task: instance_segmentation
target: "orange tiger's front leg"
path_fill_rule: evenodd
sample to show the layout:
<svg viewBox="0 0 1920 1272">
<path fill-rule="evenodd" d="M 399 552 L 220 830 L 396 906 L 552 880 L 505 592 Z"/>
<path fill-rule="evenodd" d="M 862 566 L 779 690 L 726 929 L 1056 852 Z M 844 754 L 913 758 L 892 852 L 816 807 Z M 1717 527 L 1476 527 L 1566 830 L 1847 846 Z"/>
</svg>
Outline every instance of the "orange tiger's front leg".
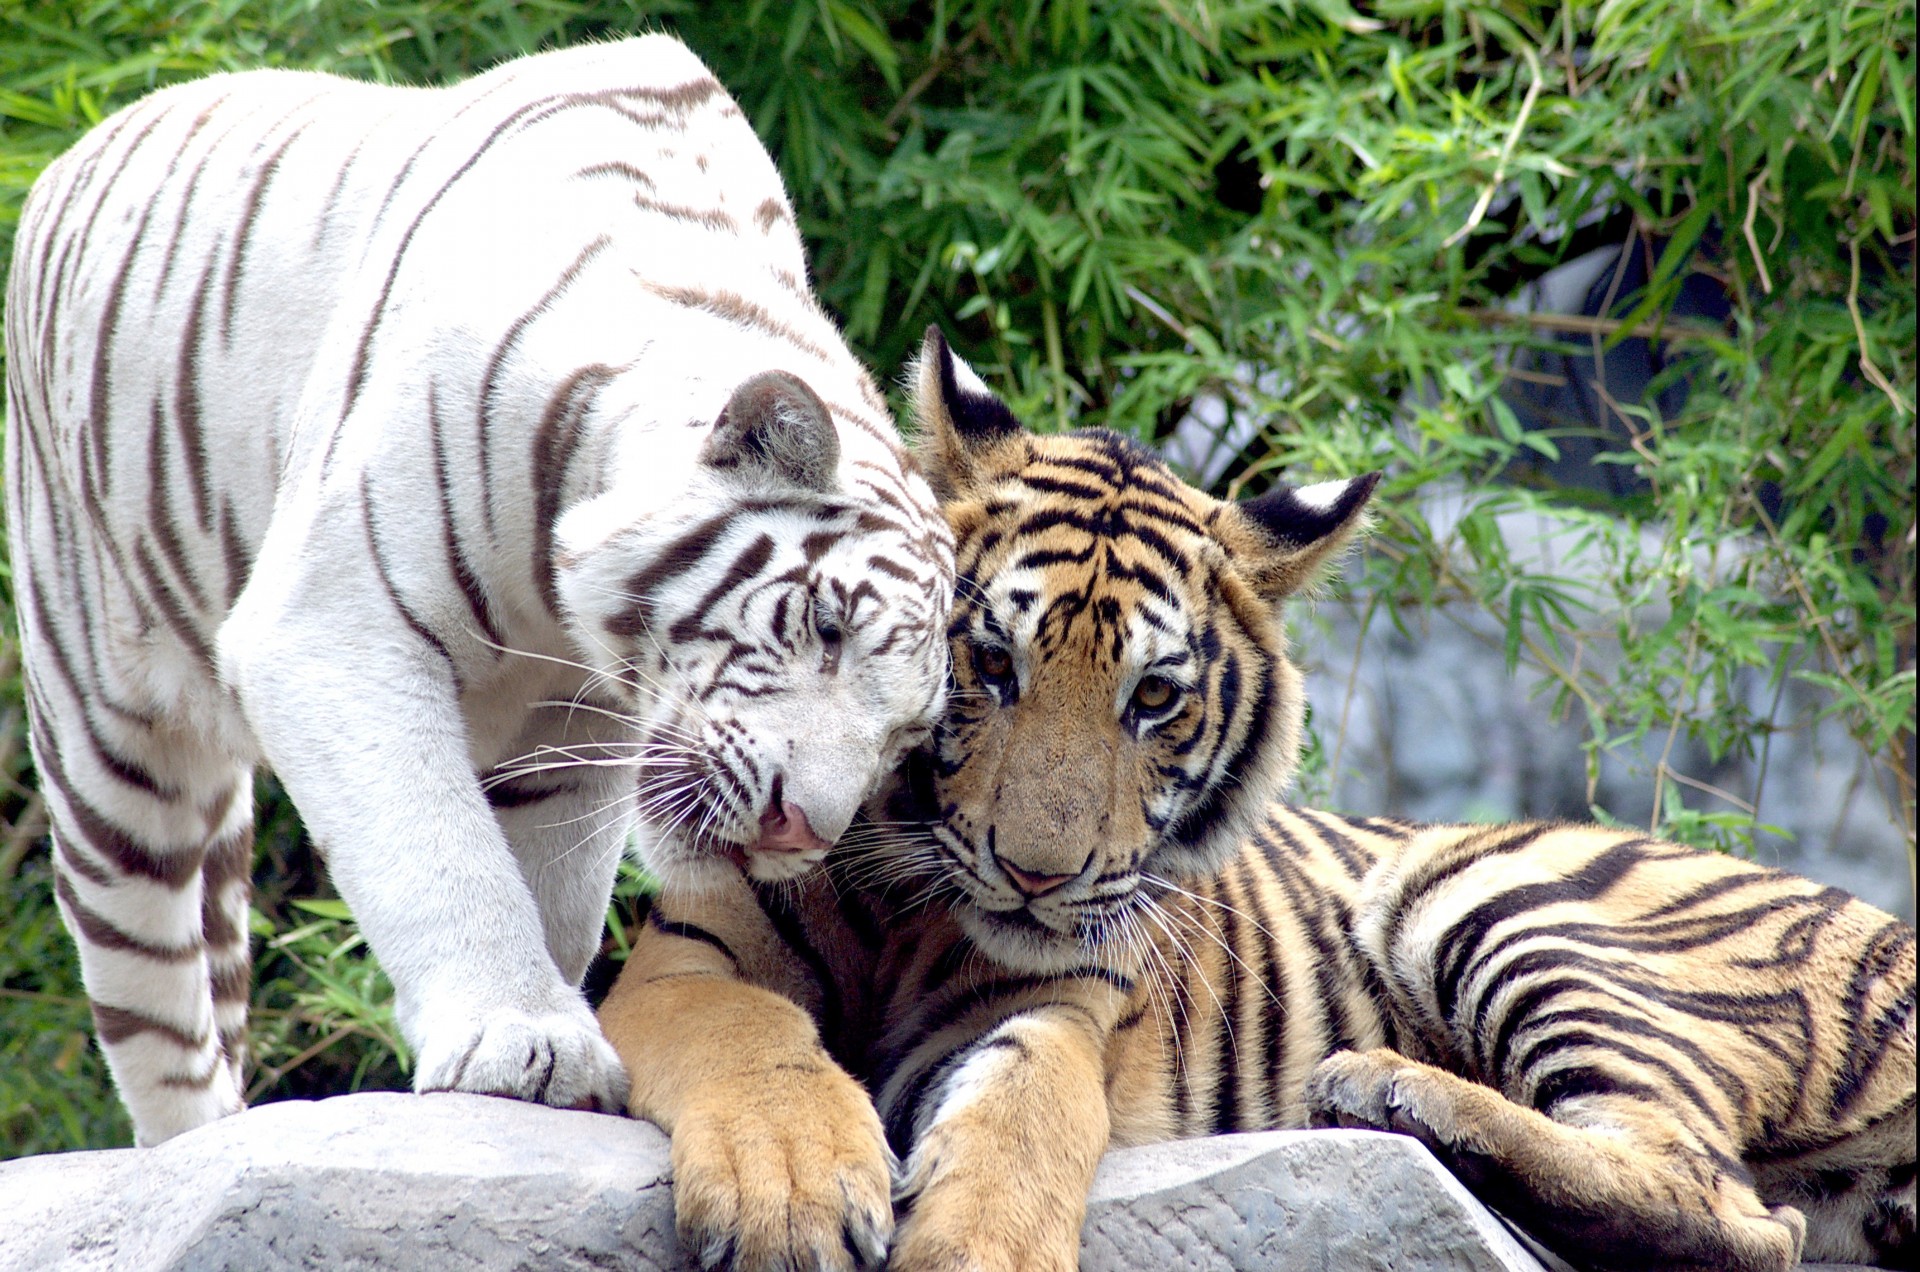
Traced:
<svg viewBox="0 0 1920 1272">
<path fill-rule="evenodd" d="M 741 1272 L 780 1268 L 831 1269 L 839 1272 L 879 1265 L 893 1228 L 889 1189 L 893 1160 L 868 1094 L 823 1050 L 814 1021 L 793 999 L 742 979 L 743 970 L 768 961 L 763 916 L 748 898 L 717 899 L 718 904 L 673 906 L 662 896 L 600 1012 L 600 1025 L 632 1077 L 629 1112 L 659 1124 L 670 1135 L 679 1240 L 706 1268 L 728 1265 Z"/>
<path fill-rule="evenodd" d="M 911 1127 L 911 1146 L 896 1195 L 906 1210 L 889 1267 L 902 1272 L 1069 1272 L 1078 1267 L 1081 1225 L 1096 1165 L 1109 1140 L 1109 1122 L 1103 1080 L 1104 1030 L 1084 1008 L 1064 1004 L 1023 1011 L 922 1070 L 889 1083 L 882 1100 L 890 1125 Z"/>
</svg>

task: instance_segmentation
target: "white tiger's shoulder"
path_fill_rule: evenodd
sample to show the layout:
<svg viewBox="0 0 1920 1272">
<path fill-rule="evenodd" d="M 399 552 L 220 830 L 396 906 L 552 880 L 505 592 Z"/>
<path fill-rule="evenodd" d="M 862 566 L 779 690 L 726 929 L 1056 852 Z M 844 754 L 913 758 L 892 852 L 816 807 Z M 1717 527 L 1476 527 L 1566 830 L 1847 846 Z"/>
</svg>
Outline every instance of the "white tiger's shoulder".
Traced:
<svg viewBox="0 0 1920 1272">
<path fill-rule="evenodd" d="M 673 36 L 655 33 L 602 42 L 589 43 L 512 59 L 466 82 L 464 86 L 482 92 L 509 85 L 520 86 L 537 93 L 649 88 L 657 89 L 714 79 L 711 71 L 693 51 Z"/>
</svg>

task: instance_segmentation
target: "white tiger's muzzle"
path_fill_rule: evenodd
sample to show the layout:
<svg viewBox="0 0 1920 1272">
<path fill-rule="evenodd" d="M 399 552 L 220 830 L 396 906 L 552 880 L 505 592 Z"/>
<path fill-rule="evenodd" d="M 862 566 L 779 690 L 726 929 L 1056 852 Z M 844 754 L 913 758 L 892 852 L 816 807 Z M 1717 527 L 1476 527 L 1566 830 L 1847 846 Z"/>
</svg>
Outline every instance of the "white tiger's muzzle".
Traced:
<svg viewBox="0 0 1920 1272">
<path fill-rule="evenodd" d="M 832 845 L 830 841 L 815 833 L 805 809 L 796 803 L 778 798 L 761 815 L 759 838 L 745 850 L 740 863 L 751 879 L 771 881 L 796 877 L 809 871 L 823 861 Z"/>
</svg>

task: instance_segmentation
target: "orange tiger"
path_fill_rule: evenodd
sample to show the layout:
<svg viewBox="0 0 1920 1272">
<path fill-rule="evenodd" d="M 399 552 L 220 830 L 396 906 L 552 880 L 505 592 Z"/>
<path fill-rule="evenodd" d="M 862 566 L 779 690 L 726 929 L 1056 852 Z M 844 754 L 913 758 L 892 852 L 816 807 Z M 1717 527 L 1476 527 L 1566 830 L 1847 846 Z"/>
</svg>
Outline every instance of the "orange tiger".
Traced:
<svg viewBox="0 0 1920 1272">
<path fill-rule="evenodd" d="M 659 898 L 600 1019 L 633 1077 L 632 1110 L 671 1131 L 681 1232 L 707 1266 L 845 1268 L 881 1256 L 895 1269 L 1073 1269 L 1094 1165 L 1110 1146 L 1267 1127 L 1362 1126 L 1414 1135 L 1478 1195 L 1580 1267 L 1780 1271 L 1802 1258 L 1915 1264 L 1915 951 L 1913 928 L 1830 887 L 1629 831 L 1575 825 L 1437 826 L 1315 812 L 1278 802 L 1297 762 L 1302 698 L 1278 611 L 1358 530 L 1373 476 L 1223 503 L 1189 487 L 1135 444 L 1107 432 L 1032 436 L 932 334 L 918 374 L 921 456 L 955 533 L 958 569 L 947 715 L 814 879 L 775 886 L 735 876 L 699 893 L 670 888 Z"/>
</svg>

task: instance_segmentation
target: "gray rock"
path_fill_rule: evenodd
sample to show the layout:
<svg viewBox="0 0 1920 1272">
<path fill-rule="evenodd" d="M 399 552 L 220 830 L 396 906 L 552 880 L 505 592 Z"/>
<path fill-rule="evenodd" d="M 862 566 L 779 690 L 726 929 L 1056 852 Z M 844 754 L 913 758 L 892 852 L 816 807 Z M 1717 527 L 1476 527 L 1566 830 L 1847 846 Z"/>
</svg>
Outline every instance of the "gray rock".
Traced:
<svg viewBox="0 0 1920 1272">
<path fill-rule="evenodd" d="M 650 1124 L 473 1095 L 368 1093 L 315 1102 L 293 1101 L 262 1106 L 146 1150 L 112 1150 L 26 1159 L 1 1165 L 0 1268 L 278 1271 L 282 1269 L 484 1270 L 503 1269 L 692 1269 L 675 1244 L 666 1138 Z"/>
<path fill-rule="evenodd" d="M 372 1093 L 263 1106 L 150 1149 L 73 1153 L 0 1163 L 0 1270 L 101 1269 L 178 1272 L 394 1269 L 412 1272 L 576 1269 L 689 1271 L 695 1266 L 674 1244 L 667 1139 L 648 1123 L 475 1096 Z M 1459 1269 L 1540 1272 L 1543 1266 L 1413 1140 L 1367 1131 L 1246 1134 L 1117 1151 L 1102 1163 L 1084 1234 L 1083 1267 L 1090 1272 L 1213 1269 L 1253 1272 Z"/>
<path fill-rule="evenodd" d="M 1083 1237 L 1082 1267 L 1089 1272 L 1133 1272 L 1144 1269 L 1187 1269 L 1202 1272 L 1399 1272 L 1411 1268 L 1461 1272 L 1545 1272 L 1542 1264 L 1417 1142 L 1410 1138 L 1369 1131 L 1269 1131 L 1117 1150 L 1106 1157 L 1095 1180 Z"/>
</svg>

